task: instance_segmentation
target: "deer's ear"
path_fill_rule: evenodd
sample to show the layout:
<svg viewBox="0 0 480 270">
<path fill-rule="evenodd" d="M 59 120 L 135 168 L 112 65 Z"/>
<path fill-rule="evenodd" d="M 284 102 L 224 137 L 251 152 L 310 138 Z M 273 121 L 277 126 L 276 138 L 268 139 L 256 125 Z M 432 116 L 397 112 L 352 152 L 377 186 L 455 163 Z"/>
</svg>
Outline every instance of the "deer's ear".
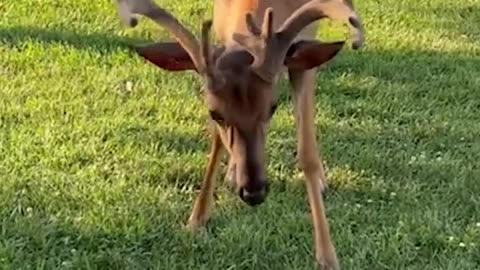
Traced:
<svg viewBox="0 0 480 270">
<path fill-rule="evenodd" d="M 193 62 L 188 54 L 178 42 L 160 42 L 158 43 L 151 43 L 143 45 L 138 45 L 134 47 L 135 50 L 138 54 L 151 63 L 162 69 L 170 71 L 174 71 L 197 70 Z"/>
<path fill-rule="evenodd" d="M 295 69 L 299 69 L 304 70 L 313 68 L 321 65 L 327 62 L 333 58 L 342 48 L 345 42 L 341 41 L 339 42 L 328 43 L 324 43 L 317 41 L 299 41 L 291 45 L 288 51 L 287 56 L 284 63 L 288 68 Z"/>
</svg>

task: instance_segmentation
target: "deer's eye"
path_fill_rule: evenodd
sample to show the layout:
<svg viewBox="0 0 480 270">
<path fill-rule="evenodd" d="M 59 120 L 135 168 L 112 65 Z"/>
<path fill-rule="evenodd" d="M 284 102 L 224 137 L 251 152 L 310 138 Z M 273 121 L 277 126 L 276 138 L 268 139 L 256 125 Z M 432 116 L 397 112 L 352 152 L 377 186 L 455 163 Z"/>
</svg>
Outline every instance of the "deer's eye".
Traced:
<svg viewBox="0 0 480 270">
<path fill-rule="evenodd" d="M 209 111 L 211 119 L 212 119 L 218 123 L 219 124 L 223 124 L 224 120 L 224 118 L 217 112 L 212 110 L 210 111 Z"/>
</svg>

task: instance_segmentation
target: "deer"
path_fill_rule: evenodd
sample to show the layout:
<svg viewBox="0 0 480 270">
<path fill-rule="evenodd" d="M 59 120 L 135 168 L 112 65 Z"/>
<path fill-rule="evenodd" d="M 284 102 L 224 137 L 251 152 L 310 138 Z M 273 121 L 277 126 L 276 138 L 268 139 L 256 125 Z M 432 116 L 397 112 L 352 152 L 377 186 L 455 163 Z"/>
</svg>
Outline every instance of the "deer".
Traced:
<svg viewBox="0 0 480 270">
<path fill-rule="evenodd" d="M 363 23 L 351 0 L 215 0 L 213 4 L 213 18 L 202 21 L 198 37 L 172 14 L 151 0 L 115 0 L 119 18 L 127 27 L 135 27 L 139 22 L 140 16 L 146 17 L 167 31 L 176 40 L 132 45 L 136 53 L 147 61 L 163 70 L 173 72 L 193 71 L 202 79 L 204 101 L 212 124 L 211 143 L 206 171 L 186 226 L 194 232 L 206 226 L 214 204 L 214 191 L 221 164 L 221 159 L 227 154 L 229 158 L 225 181 L 232 186 L 242 201 L 251 206 L 259 205 L 265 201 L 269 188 L 266 174 L 265 147 L 268 129 L 277 106 L 277 84 L 282 75 L 288 76 L 292 99 L 297 143 L 297 166 L 303 173 L 313 224 L 315 262 L 324 269 L 341 269 L 331 237 L 324 204 L 323 193 L 327 186 L 326 175 L 316 138 L 315 115 L 315 104 L 316 74 L 319 68 L 335 57 L 347 41 L 322 42 L 315 39 L 319 21 L 326 18 L 339 21 L 347 25 L 350 30 L 352 49 L 357 50 L 362 47 L 365 39 Z M 214 44 L 210 36 L 212 27 L 219 44 Z"/>
</svg>

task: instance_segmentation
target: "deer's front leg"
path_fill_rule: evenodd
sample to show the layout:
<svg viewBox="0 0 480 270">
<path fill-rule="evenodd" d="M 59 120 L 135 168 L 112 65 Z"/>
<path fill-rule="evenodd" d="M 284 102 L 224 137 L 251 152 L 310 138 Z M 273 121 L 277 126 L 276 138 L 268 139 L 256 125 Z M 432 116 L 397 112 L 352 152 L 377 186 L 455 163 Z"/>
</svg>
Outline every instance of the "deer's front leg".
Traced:
<svg viewBox="0 0 480 270">
<path fill-rule="evenodd" d="M 188 222 L 188 226 L 191 230 L 195 230 L 199 228 L 204 226 L 208 220 L 210 213 L 214 203 L 214 194 L 215 182 L 220 163 L 220 161 L 224 151 L 222 143 L 219 132 L 217 128 L 213 128 L 213 135 L 212 142 L 209 159 L 206 171 L 199 194 L 196 199 L 193 208 L 191 215 Z"/>
<path fill-rule="evenodd" d="M 330 235 L 328 222 L 326 216 L 322 193 L 326 183 L 325 174 L 318 150 L 314 120 L 315 114 L 315 79 L 316 69 L 304 71 L 289 71 L 294 106 L 297 137 L 298 165 L 304 174 L 310 207 L 313 220 L 315 243 L 315 253 L 317 262 L 326 269 L 339 269 L 335 249 L 332 243 Z"/>
</svg>

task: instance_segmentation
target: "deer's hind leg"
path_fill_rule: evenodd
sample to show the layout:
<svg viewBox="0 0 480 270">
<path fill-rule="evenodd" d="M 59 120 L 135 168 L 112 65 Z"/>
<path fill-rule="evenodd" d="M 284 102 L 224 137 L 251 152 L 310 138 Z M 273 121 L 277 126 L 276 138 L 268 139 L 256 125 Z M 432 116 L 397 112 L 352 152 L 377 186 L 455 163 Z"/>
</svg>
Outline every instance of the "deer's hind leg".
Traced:
<svg viewBox="0 0 480 270">
<path fill-rule="evenodd" d="M 339 269 L 338 263 L 335 250 L 331 240 L 324 204 L 322 192 L 326 185 L 326 179 L 324 169 L 320 157 L 316 139 L 315 116 L 315 86 L 316 68 L 312 69 L 299 71 L 290 70 L 289 75 L 292 91 L 297 137 L 297 148 L 299 168 L 303 171 L 306 183 L 306 188 L 310 205 L 314 228 L 315 246 L 316 261 L 326 269 Z"/>
<path fill-rule="evenodd" d="M 188 227 L 194 231 L 204 226 L 209 218 L 211 209 L 213 208 L 214 202 L 214 194 L 215 184 L 220 163 L 222 157 L 224 152 L 224 149 L 218 129 L 213 127 L 212 141 L 208 163 L 205 174 L 200 191 L 195 201 L 192 212 L 188 221 Z"/>
</svg>

